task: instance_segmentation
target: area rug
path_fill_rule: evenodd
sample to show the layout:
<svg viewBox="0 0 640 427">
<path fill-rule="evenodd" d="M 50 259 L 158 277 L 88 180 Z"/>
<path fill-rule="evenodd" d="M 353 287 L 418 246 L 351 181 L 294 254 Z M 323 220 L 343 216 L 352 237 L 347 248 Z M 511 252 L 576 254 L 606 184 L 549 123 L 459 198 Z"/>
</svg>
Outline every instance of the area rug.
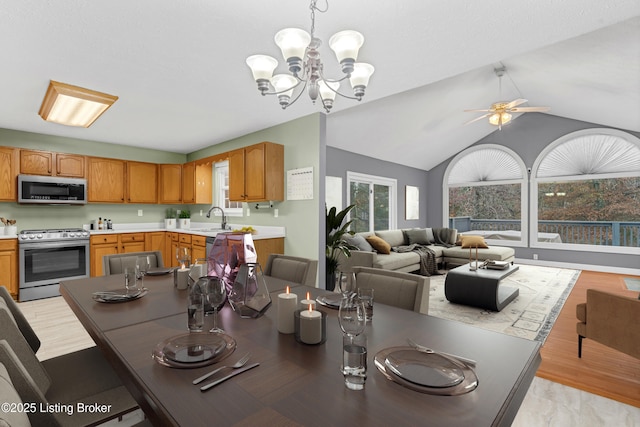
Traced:
<svg viewBox="0 0 640 427">
<path fill-rule="evenodd" d="M 581 272 L 577 270 L 525 265 L 520 265 L 518 270 L 500 282 L 505 285 L 519 288 L 519 296 L 499 312 L 451 303 L 445 297 L 444 289 L 445 275 L 431 276 L 430 281 L 430 291 L 429 314 L 436 317 L 462 322 L 486 329 L 544 343 L 557 317 Z"/>
</svg>

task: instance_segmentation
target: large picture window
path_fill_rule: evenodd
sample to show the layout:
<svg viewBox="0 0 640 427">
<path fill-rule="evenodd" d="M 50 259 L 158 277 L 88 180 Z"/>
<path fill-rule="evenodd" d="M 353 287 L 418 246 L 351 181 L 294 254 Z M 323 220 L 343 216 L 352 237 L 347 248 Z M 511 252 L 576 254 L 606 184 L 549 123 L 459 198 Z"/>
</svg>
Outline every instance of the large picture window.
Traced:
<svg viewBox="0 0 640 427">
<path fill-rule="evenodd" d="M 534 164 L 532 183 L 532 234 L 532 246 L 561 248 L 592 251 L 640 253 L 640 140 L 629 134 L 609 129 L 590 129 L 569 134 L 551 144 L 541 154 Z M 550 235 L 556 238 L 547 239 Z"/>
<path fill-rule="evenodd" d="M 525 165 L 515 153 L 505 147 L 488 144 L 469 148 L 454 158 L 445 172 L 444 187 L 444 218 L 448 218 L 448 227 L 455 228 L 462 234 L 483 235 L 487 242 L 495 244 L 507 244 L 511 246 L 525 246 L 527 241 L 526 211 L 527 189 L 527 174 Z"/>
</svg>

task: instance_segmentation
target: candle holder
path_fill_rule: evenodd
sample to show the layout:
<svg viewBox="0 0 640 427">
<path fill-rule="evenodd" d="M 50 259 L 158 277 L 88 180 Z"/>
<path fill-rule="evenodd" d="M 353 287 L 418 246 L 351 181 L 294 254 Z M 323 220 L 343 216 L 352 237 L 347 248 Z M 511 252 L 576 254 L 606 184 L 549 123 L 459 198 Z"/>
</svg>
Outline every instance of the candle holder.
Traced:
<svg viewBox="0 0 640 427">
<path fill-rule="evenodd" d="M 302 313 L 309 310 L 296 310 L 294 313 L 295 338 L 298 342 L 309 345 L 317 345 L 325 343 L 326 339 L 326 325 L 327 313 L 321 310 L 314 310 L 315 313 L 320 313 L 320 317 L 316 318 L 305 318 Z"/>
</svg>

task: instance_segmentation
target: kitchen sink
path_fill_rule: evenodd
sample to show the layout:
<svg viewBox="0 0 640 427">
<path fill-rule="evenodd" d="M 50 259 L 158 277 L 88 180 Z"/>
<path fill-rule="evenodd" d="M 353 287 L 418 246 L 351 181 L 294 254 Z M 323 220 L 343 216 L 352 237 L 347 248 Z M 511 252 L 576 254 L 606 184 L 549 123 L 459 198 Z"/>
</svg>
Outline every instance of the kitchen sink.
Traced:
<svg viewBox="0 0 640 427">
<path fill-rule="evenodd" d="M 189 229 L 192 231 L 207 232 L 221 232 L 228 231 L 230 230 L 225 230 L 221 228 L 193 228 Z"/>
</svg>

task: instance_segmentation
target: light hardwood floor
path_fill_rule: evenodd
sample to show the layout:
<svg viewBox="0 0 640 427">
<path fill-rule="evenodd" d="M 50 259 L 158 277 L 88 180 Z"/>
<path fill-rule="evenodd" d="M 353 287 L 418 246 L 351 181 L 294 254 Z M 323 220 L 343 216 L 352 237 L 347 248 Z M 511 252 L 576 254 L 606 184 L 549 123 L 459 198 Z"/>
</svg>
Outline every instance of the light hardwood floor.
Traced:
<svg viewBox="0 0 640 427">
<path fill-rule="evenodd" d="M 546 426 L 559 427 L 574 426 L 586 427 L 608 425 L 632 427 L 640 427 L 640 406 L 637 400 L 631 403 L 627 397 L 640 392 L 640 361 L 606 348 L 588 340 L 584 344 L 582 361 L 577 358 L 577 337 L 575 331 L 575 305 L 585 299 L 586 288 L 602 286 L 624 292 L 623 276 L 603 273 L 583 272 L 578 280 L 545 344 L 542 349 L 543 362 L 514 422 L 512 427 L 529 427 Z M 62 354 L 95 345 L 62 297 L 20 303 L 20 308 L 43 343 L 37 356 L 42 360 Z M 621 385 L 621 381 L 635 377 L 635 389 L 632 382 L 629 386 Z M 603 391 L 586 387 L 592 383 L 601 384 Z M 128 425 L 128 419 L 117 426 Z M 142 416 L 138 412 L 134 421 Z"/>
</svg>

